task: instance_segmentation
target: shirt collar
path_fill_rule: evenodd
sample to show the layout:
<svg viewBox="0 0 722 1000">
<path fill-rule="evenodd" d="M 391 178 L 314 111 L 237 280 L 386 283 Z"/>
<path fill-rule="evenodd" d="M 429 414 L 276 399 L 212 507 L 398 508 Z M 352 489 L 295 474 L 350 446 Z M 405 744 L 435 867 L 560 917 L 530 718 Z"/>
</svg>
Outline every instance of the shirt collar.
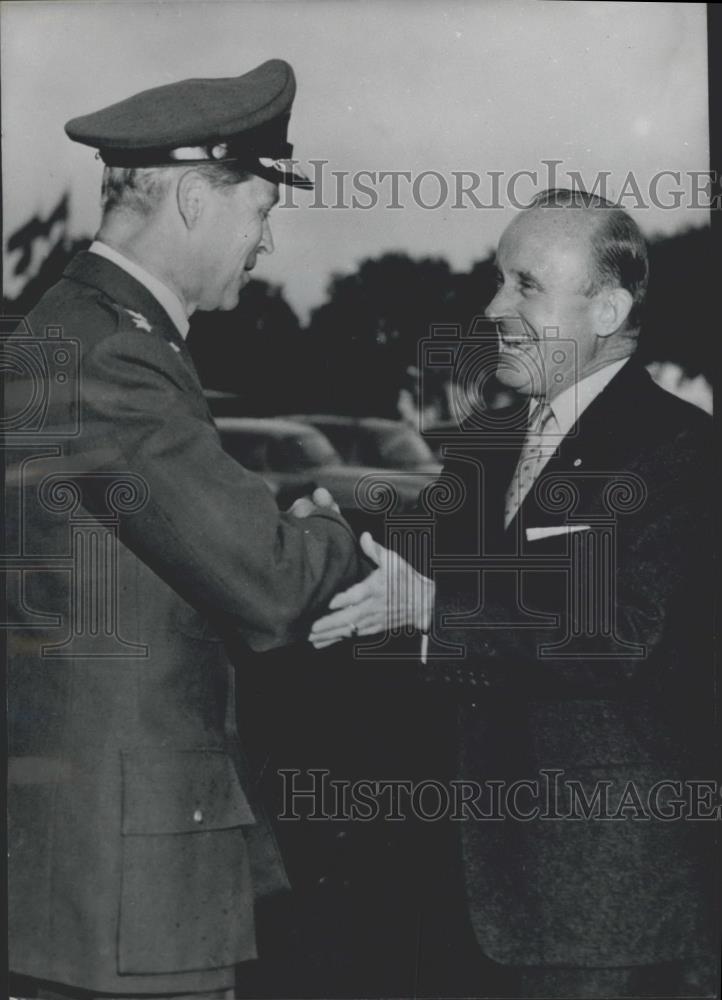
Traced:
<svg viewBox="0 0 722 1000">
<path fill-rule="evenodd" d="M 552 400 L 549 404 L 557 424 L 560 437 L 564 437 L 571 429 L 578 420 L 584 411 L 603 390 L 629 360 L 629 356 L 620 360 L 614 361 L 568 387 Z M 539 404 L 539 400 L 534 400 L 530 410 L 530 417 Z"/>
<path fill-rule="evenodd" d="M 89 251 L 105 258 L 124 270 L 148 290 L 168 314 L 184 340 L 187 336 L 189 329 L 189 320 L 182 302 L 171 289 L 141 266 L 132 261 L 123 254 L 99 240 L 95 240 L 89 247 Z"/>
</svg>

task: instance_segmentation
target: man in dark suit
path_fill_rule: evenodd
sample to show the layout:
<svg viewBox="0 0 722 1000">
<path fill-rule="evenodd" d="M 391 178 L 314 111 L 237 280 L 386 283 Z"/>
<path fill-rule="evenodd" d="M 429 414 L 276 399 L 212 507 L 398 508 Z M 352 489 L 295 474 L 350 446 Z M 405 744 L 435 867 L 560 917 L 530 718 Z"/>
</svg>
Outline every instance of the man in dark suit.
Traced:
<svg viewBox="0 0 722 1000">
<path fill-rule="evenodd" d="M 458 813 L 469 919 L 479 951 L 465 953 L 465 992 L 475 996 L 504 989 L 512 996 L 595 997 L 713 995 L 716 954 L 709 888 L 714 879 L 708 835 L 718 813 L 711 748 L 714 698 L 708 560 L 710 541 L 710 422 L 706 415 L 658 388 L 634 357 L 647 280 L 647 257 L 643 238 L 627 213 L 590 194 L 558 190 L 543 193 L 507 227 L 498 249 L 499 288 L 486 313 L 499 327 L 498 381 L 519 393 L 520 405 L 476 414 L 446 446 L 445 470 L 462 486 L 454 513 L 438 515 L 431 567 L 412 567 L 365 535 L 361 543 L 380 569 L 333 600 L 334 611 L 315 624 L 310 637 L 319 648 L 350 634 L 365 635 L 410 624 L 432 635 L 424 639 L 425 677 L 459 689 L 459 770 L 469 801 Z M 490 961 L 496 963 L 493 987 L 485 983 Z"/>
<path fill-rule="evenodd" d="M 10 966 L 25 996 L 221 995 L 233 985 L 236 965 L 255 957 L 254 898 L 285 886 L 285 875 L 271 832 L 256 808 L 235 725 L 233 671 L 222 640 L 259 651 L 301 638 L 333 593 L 359 576 L 359 555 L 353 533 L 323 495 L 298 500 L 290 513 L 280 513 L 265 483 L 224 454 L 184 339 L 194 309 L 232 309 L 259 256 L 274 249 L 268 219 L 281 183 L 308 184 L 295 170 L 286 134 L 295 88 L 293 70 L 274 59 L 236 79 L 190 80 L 150 90 L 65 126 L 71 138 L 98 148 L 105 165 L 102 226 L 89 252 L 79 254 L 6 343 L 7 394 L 9 650 L 9 840 Z"/>
</svg>

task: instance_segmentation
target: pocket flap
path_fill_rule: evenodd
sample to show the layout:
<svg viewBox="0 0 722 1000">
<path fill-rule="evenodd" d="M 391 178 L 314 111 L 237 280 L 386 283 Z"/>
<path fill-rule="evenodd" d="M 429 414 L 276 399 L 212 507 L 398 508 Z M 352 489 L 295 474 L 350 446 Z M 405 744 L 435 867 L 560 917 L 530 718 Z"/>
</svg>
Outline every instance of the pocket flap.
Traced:
<svg viewBox="0 0 722 1000">
<path fill-rule="evenodd" d="M 225 751 L 214 749 L 188 750 L 151 749 L 122 751 L 123 797 L 122 833 L 126 835 L 183 833 L 225 829 L 255 823 L 255 819 L 242 788 L 232 760 Z"/>
</svg>

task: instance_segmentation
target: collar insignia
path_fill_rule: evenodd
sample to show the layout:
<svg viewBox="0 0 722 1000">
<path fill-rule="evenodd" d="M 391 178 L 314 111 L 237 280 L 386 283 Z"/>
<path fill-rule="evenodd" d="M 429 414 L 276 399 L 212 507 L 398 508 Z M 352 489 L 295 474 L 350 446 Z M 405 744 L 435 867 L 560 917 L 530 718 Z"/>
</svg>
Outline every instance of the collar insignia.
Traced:
<svg viewBox="0 0 722 1000">
<path fill-rule="evenodd" d="M 125 310 L 131 318 L 136 328 L 145 330 L 152 333 L 152 328 L 148 320 L 140 313 L 126 308 Z"/>
</svg>

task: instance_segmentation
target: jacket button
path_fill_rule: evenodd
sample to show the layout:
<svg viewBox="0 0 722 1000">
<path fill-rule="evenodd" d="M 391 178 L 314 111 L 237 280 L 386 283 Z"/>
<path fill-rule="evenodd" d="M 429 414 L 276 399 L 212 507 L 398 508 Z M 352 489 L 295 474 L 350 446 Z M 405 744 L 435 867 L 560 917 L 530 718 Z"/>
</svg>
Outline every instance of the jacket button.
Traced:
<svg viewBox="0 0 722 1000">
<path fill-rule="evenodd" d="M 200 809 L 196 809 L 193 814 L 193 821 L 198 824 L 202 823 L 204 819 L 203 813 Z"/>
</svg>

